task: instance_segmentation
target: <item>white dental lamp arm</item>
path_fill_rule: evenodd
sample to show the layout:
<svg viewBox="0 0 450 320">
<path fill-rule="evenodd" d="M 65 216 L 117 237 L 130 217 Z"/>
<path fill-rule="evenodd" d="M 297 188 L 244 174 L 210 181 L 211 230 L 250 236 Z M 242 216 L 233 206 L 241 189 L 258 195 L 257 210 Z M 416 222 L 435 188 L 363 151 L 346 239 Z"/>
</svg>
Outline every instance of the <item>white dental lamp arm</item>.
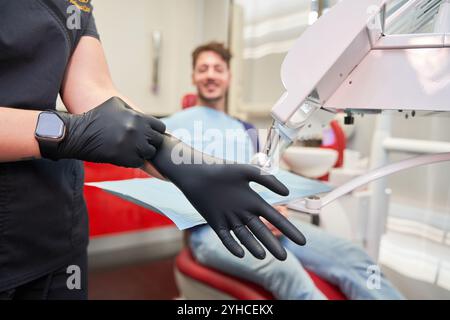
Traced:
<svg viewBox="0 0 450 320">
<path fill-rule="evenodd" d="M 321 108 L 328 110 L 354 110 L 371 112 L 385 110 L 450 111 L 450 30 L 431 34 L 384 35 L 385 17 L 385 7 L 389 0 L 342 0 L 306 30 L 289 51 L 281 67 L 281 79 L 286 91 L 273 107 L 271 112 L 274 122 L 264 150 L 265 163 L 273 163 L 275 156 L 280 154 L 279 145 L 285 146 L 292 142 L 314 114 Z M 387 26 L 396 19 L 400 19 L 403 10 L 399 10 L 394 17 L 389 17 L 386 21 Z M 447 11 L 450 7 L 450 3 L 443 1 L 442 7 Z M 418 0 L 410 0 L 403 6 L 407 7 Z"/>
<path fill-rule="evenodd" d="M 375 169 L 348 182 L 340 186 L 329 193 L 322 198 L 314 197 L 297 201 L 290 205 L 289 207 L 296 210 L 311 213 L 319 213 L 322 208 L 337 199 L 354 190 L 375 180 L 379 179 L 397 172 L 416 167 L 429 164 L 447 161 L 450 161 L 450 152 L 444 153 L 424 155 L 415 157 L 401 161 L 379 168 Z"/>
<path fill-rule="evenodd" d="M 272 117 L 278 122 L 292 128 L 297 127 L 298 123 L 290 123 L 291 119 L 304 103 L 307 103 L 309 99 L 314 101 L 316 105 L 323 106 L 329 98 L 339 87 L 351 73 L 354 68 L 359 64 L 371 49 L 373 40 L 381 38 L 381 29 L 372 28 L 370 18 L 376 16 L 378 11 L 373 8 L 380 8 L 388 0 L 344 0 L 334 6 L 327 14 L 323 16 L 307 29 L 295 43 L 286 56 L 281 68 L 281 79 L 286 91 L 272 109 Z M 367 27 L 371 28 L 370 33 Z"/>
</svg>

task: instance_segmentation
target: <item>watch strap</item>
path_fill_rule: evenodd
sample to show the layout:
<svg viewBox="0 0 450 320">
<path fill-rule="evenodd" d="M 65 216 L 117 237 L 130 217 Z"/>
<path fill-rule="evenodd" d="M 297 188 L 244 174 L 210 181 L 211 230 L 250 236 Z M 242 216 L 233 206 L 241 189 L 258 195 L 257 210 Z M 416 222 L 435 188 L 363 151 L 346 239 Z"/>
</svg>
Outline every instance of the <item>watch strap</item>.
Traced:
<svg viewBox="0 0 450 320">
<path fill-rule="evenodd" d="M 40 136 L 37 134 L 37 130 L 39 122 L 36 127 L 35 137 L 38 142 L 40 150 L 41 156 L 48 159 L 55 160 L 59 160 L 59 147 L 65 138 L 67 126 L 65 117 L 58 112 L 53 110 L 47 110 L 42 112 L 51 113 L 57 116 L 61 121 L 64 127 L 63 130 L 63 134 L 61 138 L 57 139 Z"/>
</svg>

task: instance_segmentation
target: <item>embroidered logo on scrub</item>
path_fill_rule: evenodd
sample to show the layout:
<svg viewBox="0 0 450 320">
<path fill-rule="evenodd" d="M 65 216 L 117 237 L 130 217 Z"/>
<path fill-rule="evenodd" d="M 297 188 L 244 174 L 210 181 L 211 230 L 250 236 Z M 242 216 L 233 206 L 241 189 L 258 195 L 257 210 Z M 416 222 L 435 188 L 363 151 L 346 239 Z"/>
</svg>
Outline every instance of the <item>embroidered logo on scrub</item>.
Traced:
<svg viewBox="0 0 450 320">
<path fill-rule="evenodd" d="M 92 0 L 66 0 L 69 2 L 73 5 L 77 7 L 79 9 L 84 12 L 90 13 L 92 9 L 90 2 Z"/>
</svg>

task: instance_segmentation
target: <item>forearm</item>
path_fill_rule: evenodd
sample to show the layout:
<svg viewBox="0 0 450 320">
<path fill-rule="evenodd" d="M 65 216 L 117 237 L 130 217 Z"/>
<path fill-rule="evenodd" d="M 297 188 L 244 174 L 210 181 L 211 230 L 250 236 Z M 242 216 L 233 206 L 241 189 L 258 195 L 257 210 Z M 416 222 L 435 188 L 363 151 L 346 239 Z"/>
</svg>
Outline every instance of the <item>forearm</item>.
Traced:
<svg viewBox="0 0 450 320">
<path fill-rule="evenodd" d="M 36 128 L 37 120 L 40 111 L 28 110 L 4 107 L 0 106 L 0 163 L 5 162 L 11 162 L 35 159 L 41 158 L 39 146 L 34 134 Z M 68 107 L 70 113 L 80 113 L 87 112 L 111 97 L 116 96 L 122 97 L 126 102 L 130 101 L 113 90 L 93 90 L 91 94 L 80 104 L 80 108 L 73 110 Z M 150 166 L 146 172 L 152 175 L 157 176 L 156 170 L 151 171 Z"/>
<path fill-rule="evenodd" d="M 154 158 L 150 161 L 150 165 L 167 179 L 176 184 L 178 184 L 177 177 L 189 175 L 193 173 L 195 168 L 197 168 L 202 164 L 206 165 L 217 164 L 222 164 L 223 160 L 211 156 L 203 153 L 195 149 L 171 135 L 166 133 L 162 144 L 158 150 Z M 192 177 L 195 178 L 195 173 Z"/>
<path fill-rule="evenodd" d="M 41 157 L 38 143 L 34 136 L 39 111 L 33 111 L 9 108 L 4 107 L 0 107 L 0 162 L 10 162 L 33 159 L 39 158 Z"/>
<path fill-rule="evenodd" d="M 162 176 L 167 177 L 170 181 L 175 182 L 171 178 L 172 174 L 179 170 L 174 162 L 172 158 L 172 153 L 174 148 L 175 148 L 178 141 L 168 134 L 164 135 L 164 139 L 163 143 L 160 147 L 155 157 L 148 164 L 148 168 L 156 171 Z"/>
<path fill-rule="evenodd" d="M 145 172 L 151 176 L 157 178 L 161 180 L 167 180 L 151 163 L 147 161 L 142 169 Z"/>
</svg>

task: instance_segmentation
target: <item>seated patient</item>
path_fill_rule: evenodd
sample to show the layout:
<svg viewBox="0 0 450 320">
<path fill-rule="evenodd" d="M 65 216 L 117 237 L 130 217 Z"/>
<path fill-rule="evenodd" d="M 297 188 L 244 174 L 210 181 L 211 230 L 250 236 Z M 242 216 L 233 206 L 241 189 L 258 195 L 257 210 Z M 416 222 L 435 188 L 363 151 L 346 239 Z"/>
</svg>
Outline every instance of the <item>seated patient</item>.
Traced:
<svg viewBox="0 0 450 320">
<path fill-rule="evenodd" d="M 278 299 L 326 299 L 324 295 L 317 289 L 305 269 L 312 271 L 324 279 L 338 286 L 348 299 L 402 299 L 402 296 L 381 273 L 378 287 L 368 286 L 368 279 L 375 264 L 361 248 L 350 242 L 333 236 L 314 226 L 306 223 L 300 224 L 291 218 L 291 221 L 306 235 L 307 243 L 304 247 L 298 246 L 282 235 L 266 221 L 264 221 L 274 234 L 279 237 L 288 254 L 286 261 L 278 261 L 269 252 L 263 260 L 259 260 L 246 250 L 244 258 L 238 258 L 225 249 L 214 231 L 206 224 L 189 229 L 189 245 L 196 259 L 202 264 L 261 285 Z M 169 131 L 180 139 L 196 148 L 220 158 L 241 162 L 249 162 L 253 153 L 258 149 L 257 136 L 252 125 L 227 116 L 225 106 L 225 99 L 230 80 L 229 64 L 231 57 L 230 52 L 221 44 L 213 42 L 197 48 L 193 54 L 193 82 L 197 89 L 197 106 L 178 113 L 164 120 Z M 277 207 L 282 214 L 287 215 L 286 207 Z M 205 190 L 206 197 L 209 190 Z"/>
</svg>

